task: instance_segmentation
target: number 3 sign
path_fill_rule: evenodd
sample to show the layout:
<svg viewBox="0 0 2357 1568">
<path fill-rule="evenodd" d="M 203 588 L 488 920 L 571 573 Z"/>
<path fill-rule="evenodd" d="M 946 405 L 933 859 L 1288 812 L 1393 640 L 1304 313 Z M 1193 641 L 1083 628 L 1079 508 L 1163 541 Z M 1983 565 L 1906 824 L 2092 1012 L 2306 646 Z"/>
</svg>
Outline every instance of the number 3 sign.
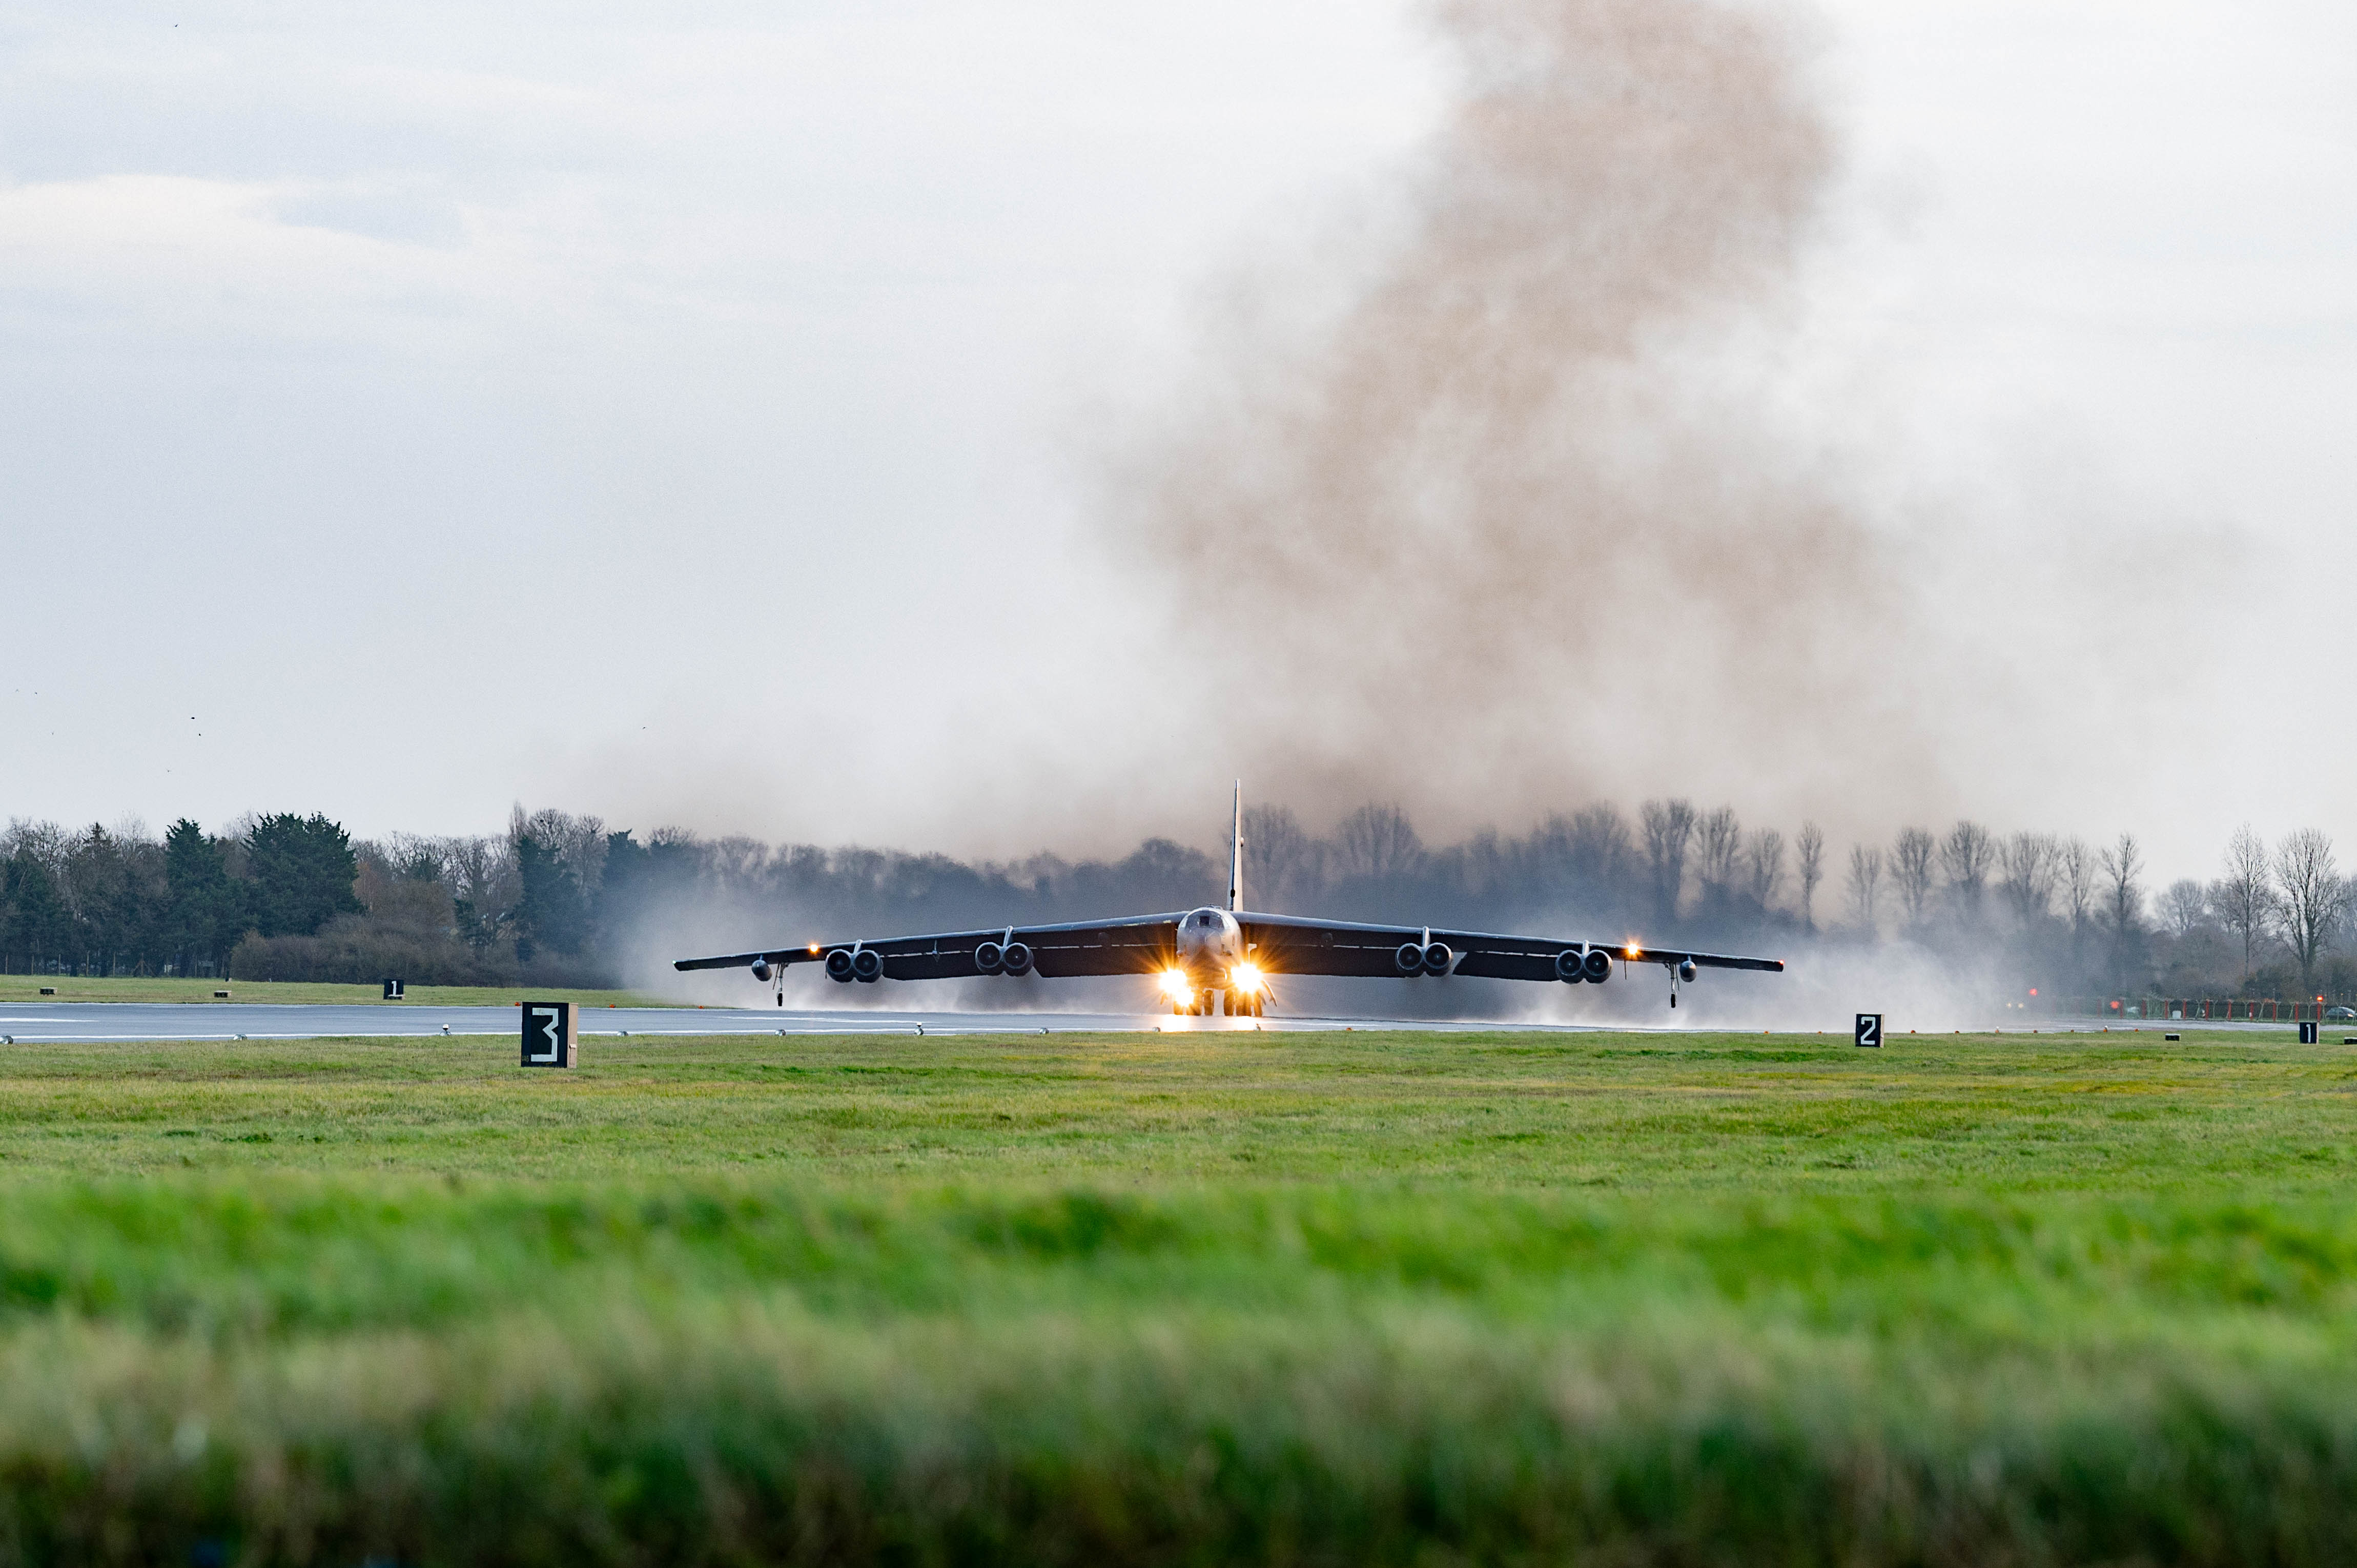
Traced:
<svg viewBox="0 0 2357 1568">
<path fill-rule="evenodd" d="M 559 1002 L 526 1002 L 522 1008 L 522 1065 L 525 1067 L 571 1068 L 576 1064 L 575 1022 L 572 1004 Z"/>
</svg>

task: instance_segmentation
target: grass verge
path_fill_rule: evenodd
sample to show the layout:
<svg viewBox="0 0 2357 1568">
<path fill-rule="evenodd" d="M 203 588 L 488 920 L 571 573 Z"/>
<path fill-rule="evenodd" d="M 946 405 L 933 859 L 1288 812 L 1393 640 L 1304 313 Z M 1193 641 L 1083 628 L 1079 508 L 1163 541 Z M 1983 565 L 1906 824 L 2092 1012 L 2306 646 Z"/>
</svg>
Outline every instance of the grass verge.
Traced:
<svg viewBox="0 0 2357 1568">
<path fill-rule="evenodd" d="M 22 1050 L 0 1066 L 0 1552 L 27 1561 L 944 1562 L 2324 1563 L 2357 1552 L 2357 1207 L 2347 1199 L 2354 1068 L 2345 1052 L 2261 1037 L 2092 1043 L 1945 1037 L 1877 1054 L 1749 1036 L 1224 1036 L 602 1042 L 582 1072 L 528 1076 L 479 1048 L 364 1041 Z"/>
</svg>

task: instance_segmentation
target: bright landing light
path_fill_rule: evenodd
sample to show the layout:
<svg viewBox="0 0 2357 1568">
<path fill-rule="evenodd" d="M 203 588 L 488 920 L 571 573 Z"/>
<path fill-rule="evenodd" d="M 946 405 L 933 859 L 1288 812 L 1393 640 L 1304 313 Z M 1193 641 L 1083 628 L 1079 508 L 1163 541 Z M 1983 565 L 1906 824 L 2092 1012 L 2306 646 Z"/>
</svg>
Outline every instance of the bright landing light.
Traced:
<svg viewBox="0 0 2357 1568">
<path fill-rule="evenodd" d="M 1239 990 L 1247 993 L 1255 993 L 1261 989 L 1264 976 L 1254 965 L 1243 964 L 1235 967 L 1231 972 L 1231 982 Z"/>
<path fill-rule="evenodd" d="M 1185 971 L 1174 968 L 1165 971 L 1160 978 L 1161 987 L 1166 993 L 1173 997 L 1184 998 L 1191 989 Z"/>
</svg>

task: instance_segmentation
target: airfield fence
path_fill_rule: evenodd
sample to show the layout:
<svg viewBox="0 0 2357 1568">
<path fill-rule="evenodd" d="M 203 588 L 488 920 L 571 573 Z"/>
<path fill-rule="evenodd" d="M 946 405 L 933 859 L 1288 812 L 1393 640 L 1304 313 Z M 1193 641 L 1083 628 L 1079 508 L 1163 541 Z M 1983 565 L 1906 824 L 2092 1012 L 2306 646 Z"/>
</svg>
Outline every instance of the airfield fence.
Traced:
<svg viewBox="0 0 2357 1568">
<path fill-rule="evenodd" d="M 2300 1001 L 2272 998 L 2182 998 L 2115 996 L 2054 999 L 2052 1011 L 2059 1015 L 2169 1021 L 2295 1022 L 2321 1019 L 2330 1008 L 2352 1004 L 2349 993 L 2327 993 Z"/>
</svg>

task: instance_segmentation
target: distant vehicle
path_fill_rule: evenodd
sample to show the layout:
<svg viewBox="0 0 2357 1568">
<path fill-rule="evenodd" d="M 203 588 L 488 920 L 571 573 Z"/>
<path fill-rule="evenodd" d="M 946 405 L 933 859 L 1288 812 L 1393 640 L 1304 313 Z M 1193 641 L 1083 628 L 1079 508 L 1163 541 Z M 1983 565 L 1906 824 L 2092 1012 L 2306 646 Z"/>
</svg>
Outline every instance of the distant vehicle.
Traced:
<svg viewBox="0 0 2357 1568">
<path fill-rule="evenodd" d="M 2336 1005 L 2327 1009 L 2323 1015 L 2326 1020 L 2357 1020 L 2357 1008 L 2342 1005 Z"/>
<path fill-rule="evenodd" d="M 830 978 L 844 983 L 1038 973 L 1045 977 L 1134 975 L 1153 982 L 1175 1015 L 1262 1016 L 1274 981 L 1287 975 L 1395 978 L 1454 975 L 1523 981 L 1603 983 L 1616 961 L 1661 963 L 1670 973 L 1672 1008 L 1681 982 L 1692 983 L 1702 967 L 1781 972 L 1783 961 L 1655 948 L 1632 940 L 1611 943 L 1334 921 L 1247 912 L 1243 908 L 1241 790 L 1236 796 L 1227 906 L 1105 920 L 846 941 L 815 941 L 786 948 L 676 961 L 679 972 L 748 968 L 759 982 L 780 978 L 779 1004 L 783 1006 L 782 970 L 794 963 L 821 962 Z"/>
</svg>

